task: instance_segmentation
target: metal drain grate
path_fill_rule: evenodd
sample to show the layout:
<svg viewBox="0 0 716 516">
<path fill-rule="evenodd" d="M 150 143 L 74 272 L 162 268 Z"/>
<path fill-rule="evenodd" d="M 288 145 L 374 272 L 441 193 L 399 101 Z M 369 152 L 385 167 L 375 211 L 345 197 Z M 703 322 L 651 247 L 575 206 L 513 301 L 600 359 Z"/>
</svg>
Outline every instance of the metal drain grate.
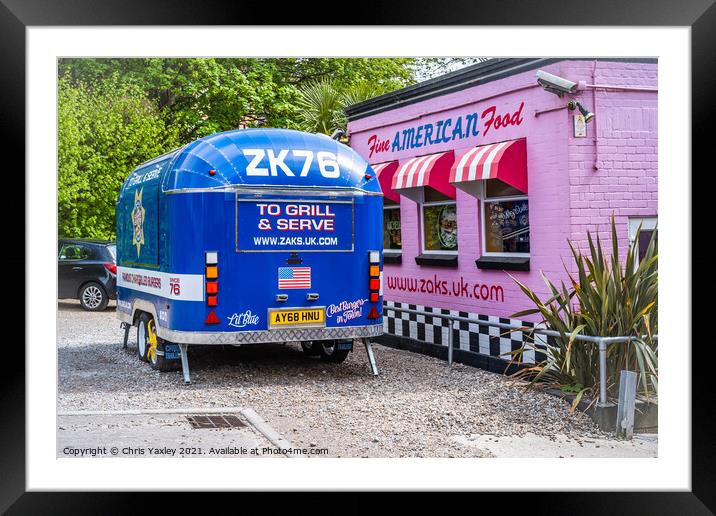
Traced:
<svg viewBox="0 0 716 516">
<path fill-rule="evenodd" d="M 205 428 L 239 428 L 247 426 L 237 416 L 229 415 L 193 415 L 185 417 L 194 429 Z"/>
</svg>

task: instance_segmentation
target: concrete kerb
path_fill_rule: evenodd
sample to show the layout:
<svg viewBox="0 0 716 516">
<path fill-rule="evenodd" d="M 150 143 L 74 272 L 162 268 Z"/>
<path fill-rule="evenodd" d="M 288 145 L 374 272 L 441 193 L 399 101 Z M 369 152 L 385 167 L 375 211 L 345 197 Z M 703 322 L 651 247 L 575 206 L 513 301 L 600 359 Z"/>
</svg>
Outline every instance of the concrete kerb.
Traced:
<svg viewBox="0 0 716 516">
<path fill-rule="evenodd" d="M 247 408 L 240 411 L 240 412 L 249 423 L 276 447 L 283 452 L 294 449 L 294 445 L 278 433 L 269 425 L 251 408 Z M 285 457 L 292 457 L 292 453 L 285 453 Z"/>
<path fill-rule="evenodd" d="M 611 432 L 616 432 L 616 427 L 617 405 L 613 403 L 608 403 L 600 406 L 596 403 L 592 403 L 588 400 L 582 399 L 575 409 L 584 412 L 592 418 L 602 431 Z M 641 433 L 658 433 L 658 404 L 637 399 L 635 411 L 634 431 Z M 544 389 L 546 393 L 563 399 L 571 405 L 575 397 L 573 393 L 565 393 L 558 389 Z"/>
<path fill-rule="evenodd" d="M 212 414 L 235 413 L 239 413 L 245 408 L 241 407 L 196 407 L 194 408 L 169 408 L 147 409 L 102 410 L 97 411 L 87 410 L 58 412 L 57 416 L 83 416 L 106 415 L 146 415 L 169 414 Z"/>
</svg>

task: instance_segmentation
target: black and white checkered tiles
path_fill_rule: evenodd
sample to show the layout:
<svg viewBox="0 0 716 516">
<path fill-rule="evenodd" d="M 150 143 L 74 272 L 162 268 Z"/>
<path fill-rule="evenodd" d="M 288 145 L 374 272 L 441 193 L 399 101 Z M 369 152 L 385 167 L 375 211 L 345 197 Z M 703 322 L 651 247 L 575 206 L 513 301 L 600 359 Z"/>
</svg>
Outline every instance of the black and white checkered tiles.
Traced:
<svg viewBox="0 0 716 516">
<path fill-rule="evenodd" d="M 473 318 L 487 322 L 497 322 L 534 328 L 534 323 L 512 319 L 430 307 L 389 301 L 384 301 L 383 330 L 389 334 L 434 344 L 448 346 L 450 320 L 439 317 L 392 311 L 391 307 L 422 311 L 439 314 Z M 485 324 L 471 323 L 460 321 L 453 330 L 453 347 L 457 349 L 500 358 L 507 361 L 511 360 L 511 355 L 505 354 L 523 347 L 523 332 L 512 332 Z M 539 350 L 547 343 L 546 336 L 534 335 L 538 350 L 528 349 L 523 355 L 522 362 L 530 364 L 544 360 L 544 353 Z"/>
</svg>

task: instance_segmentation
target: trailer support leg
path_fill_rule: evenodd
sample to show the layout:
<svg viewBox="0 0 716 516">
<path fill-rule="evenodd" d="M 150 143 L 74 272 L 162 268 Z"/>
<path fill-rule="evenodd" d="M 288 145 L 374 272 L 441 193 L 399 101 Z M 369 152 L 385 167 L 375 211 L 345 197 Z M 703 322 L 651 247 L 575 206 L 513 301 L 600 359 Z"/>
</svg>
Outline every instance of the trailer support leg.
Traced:
<svg viewBox="0 0 716 516">
<path fill-rule="evenodd" d="M 181 361 L 183 377 L 185 384 L 191 384 L 187 349 L 189 345 L 185 344 L 179 344 Z"/>
<path fill-rule="evenodd" d="M 122 349 L 126 349 L 128 346 L 128 340 L 130 328 L 133 326 L 128 323 L 124 322 L 122 322 L 120 327 L 124 329 L 124 333 Z"/>
<path fill-rule="evenodd" d="M 379 373 L 376 362 L 372 347 L 372 344 L 369 338 L 364 338 L 364 343 L 369 361 L 371 371 L 374 376 L 378 376 Z"/>
</svg>

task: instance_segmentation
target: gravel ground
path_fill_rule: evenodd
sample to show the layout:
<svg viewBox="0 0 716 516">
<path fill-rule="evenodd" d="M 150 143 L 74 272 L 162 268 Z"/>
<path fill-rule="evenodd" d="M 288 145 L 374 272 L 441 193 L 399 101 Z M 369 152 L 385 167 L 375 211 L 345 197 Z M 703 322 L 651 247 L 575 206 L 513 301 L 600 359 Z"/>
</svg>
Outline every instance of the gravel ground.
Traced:
<svg viewBox="0 0 716 516">
<path fill-rule="evenodd" d="M 81 310 L 78 303 L 60 301 L 58 315 L 59 411 L 184 407 L 251 407 L 296 446 L 326 447 L 333 457 L 470 457 L 493 456 L 488 449 L 463 444 L 459 436 L 489 435 L 498 437 L 533 435 L 550 438 L 561 436 L 576 443 L 606 437 L 584 413 L 569 414 L 566 402 L 536 390 L 525 391 L 524 384 L 459 363 L 449 369 L 444 361 L 375 344 L 374 349 L 381 376 L 370 376 L 364 349 L 356 347 L 343 364 L 330 364 L 303 354 L 298 344 L 233 347 L 190 347 L 191 385 L 184 386 L 180 372 L 158 373 L 134 355 L 135 329 L 131 329 L 129 350 L 121 350 L 122 333 L 112 305 L 106 312 L 91 313 Z"/>
</svg>

